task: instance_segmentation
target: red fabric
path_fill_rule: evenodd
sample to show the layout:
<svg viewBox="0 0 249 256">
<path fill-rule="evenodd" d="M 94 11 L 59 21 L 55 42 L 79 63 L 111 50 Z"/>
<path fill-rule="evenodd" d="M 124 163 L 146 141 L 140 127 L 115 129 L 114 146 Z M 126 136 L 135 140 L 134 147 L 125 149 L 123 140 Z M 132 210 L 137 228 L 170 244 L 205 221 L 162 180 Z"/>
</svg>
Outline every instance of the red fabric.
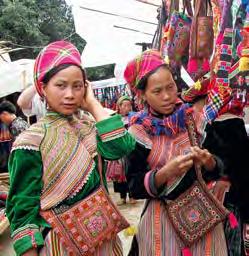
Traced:
<svg viewBox="0 0 249 256">
<path fill-rule="evenodd" d="M 182 255 L 185 256 L 192 256 L 192 254 L 189 248 L 183 248 L 182 251 Z"/>
<path fill-rule="evenodd" d="M 143 77 L 145 77 L 149 72 L 153 71 L 162 65 L 166 63 L 162 56 L 160 52 L 156 50 L 147 50 L 128 63 L 124 72 L 124 76 L 127 82 L 131 87 L 132 89 L 136 88 L 141 89 L 143 88 L 138 88 L 139 83 Z"/>
<path fill-rule="evenodd" d="M 229 217 L 229 222 L 232 229 L 234 229 L 238 227 L 238 223 L 237 219 L 233 213 L 231 211 L 228 217 Z"/>
<path fill-rule="evenodd" d="M 72 44 L 66 41 L 56 41 L 46 46 L 39 54 L 35 61 L 34 70 L 34 81 L 36 88 L 37 91 L 40 96 L 43 97 L 42 90 L 42 83 L 41 83 L 45 75 L 52 69 L 61 65 L 62 64 L 73 64 L 78 66 L 81 67 L 81 56 L 79 52 L 76 47 Z"/>
<path fill-rule="evenodd" d="M 185 102 L 191 102 L 195 100 L 198 97 L 207 95 L 210 82 L 210 79 L 206 79 L 202 81 L 200 81 L 200 89 L 199 87 L 195 85 L 199 83 L 197 82 L 192 86 L 188 89 L 182 92 L 181 97 Z"/>
</svg>

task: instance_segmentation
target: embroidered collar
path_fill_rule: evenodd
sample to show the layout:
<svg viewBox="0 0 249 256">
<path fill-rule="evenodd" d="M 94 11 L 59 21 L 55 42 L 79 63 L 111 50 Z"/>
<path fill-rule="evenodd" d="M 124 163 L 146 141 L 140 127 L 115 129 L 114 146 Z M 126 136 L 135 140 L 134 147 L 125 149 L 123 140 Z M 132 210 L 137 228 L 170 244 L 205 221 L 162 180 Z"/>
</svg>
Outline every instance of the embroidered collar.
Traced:
<svg viewBox="0 0 249 256">
<path fill-rule="evenodd" d="M 139 124 L 143 125 L 146 131 L 151 135 L 162 135 L 173 136 L 181 132 L 186 132 L 185 117 L 186 110 L 190 108 L 190 104 L 184 104 L 180 103 L 182 104 L 176 105 L 176 110 L 171 115 L 164 117 L 154 116 L 156 115 L 151 113 L 153 112 L 149 110 L 142 111 L 137 113 L 131 113 L 129 117 L 129 126 L 133 125 L 134 124 Z"/>
</svg>

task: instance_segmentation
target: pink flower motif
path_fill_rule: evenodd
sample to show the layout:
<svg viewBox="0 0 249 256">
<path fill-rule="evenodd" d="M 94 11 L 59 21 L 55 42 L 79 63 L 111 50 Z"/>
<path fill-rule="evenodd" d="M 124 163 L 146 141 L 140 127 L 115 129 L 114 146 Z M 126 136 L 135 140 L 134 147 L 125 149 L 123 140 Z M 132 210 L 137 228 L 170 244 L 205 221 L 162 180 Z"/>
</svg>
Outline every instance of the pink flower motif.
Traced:
<svg viewBox="0 0 249 256">
<path fill-rule="evenodd" d="M 89 223 L 88 221 L 87 227 L 90 232 L 93 236 L 97 236 L 99 232 L 100 233 L 106 226 L 106 223 L 104 219 L 100 216 L 94 215 L 89 218 Z"/>
</svg>

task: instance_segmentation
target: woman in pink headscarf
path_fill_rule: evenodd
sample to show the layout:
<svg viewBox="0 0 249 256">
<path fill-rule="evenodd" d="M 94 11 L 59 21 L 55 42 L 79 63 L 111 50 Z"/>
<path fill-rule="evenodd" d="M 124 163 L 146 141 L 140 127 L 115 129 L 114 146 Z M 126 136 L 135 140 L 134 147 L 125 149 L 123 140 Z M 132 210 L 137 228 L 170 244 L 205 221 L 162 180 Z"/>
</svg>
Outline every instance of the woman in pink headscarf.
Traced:
<svg viewBox="0 0 249 256">
<path fill-rule="evenodd" d="M 137 233 L 134 238 L 129 256 L 204 256 L 213 255 L 226 256 L 227 252 L 223 226 L 221 222 L 197 241 L 189 246 L 178 234 L 183 234 L 187 238 L 197 234 L 196 222 L 205 219 L 214 208 L 205 209 L 200 201 L 193 199 L 190 206 L 185 204 L 188 190 L 196 180 L 195 163 L 202 167 L 202 174 L 205 179 L 214 179 L 221 175 L 222 164 L 218 157 L 213 155 L 205 149 L 195 146 L 191 146 L 192 137 L 188 132 L 190 126 L 188 122 L 190 114 L 192 118 L 191 127 L 195 122 L 197 129 L 195 136 L 201 138 L 201 125 L 202 116 L 189 105 L 182 102 L 177 95 L 177 87 L 170 69 L 158 51 L 154 50 L 148 50 L 129 62 L 125 70 L 124 75 L 130 86 L 138 97 L 144 101 L 145 109 L 135 114 L 130 118 L 129 131 L 137 141 L 135 150 L 127 157 L 128 165 L 126 176 L 130 191 L 135 199 L 147 199 L 140 221 Z M 169 217 L 170 212 L 167 208 L 169 202 L 174 201 L 179 198 L 183 198 L 175 208 L 175 212 Z M 172 220 L 178 221 L 179 225 L 173 225 Z M 208 226 L 202 221 L 202 229 Z M 181 225 L 184 221 L 185 226 Z"/>
<path fill-rule="evenodd" d="M 122 255 L 122 248 L 116 230 L 111 234 L 109 220 L 110 216 L 99 209 L 93 212 L 87 212 L 93 204 L 100 205 L 101 198 L 85 201 L 99 186 L 102 179 L 102 171 L 100 167 L 102 162 L 100 157 L 111 160 L 119 159 L 133 150 L 135 142 L 125 129 L 119 115 L 110 116 L 95 98 L 82 66 L 80 53 L 70 42 L 59 41 L 50 44 L 42 50 L 35 61 L 34 76 L 35 85 L 38 93 L 45 100 L 47 108 L 47 114 L 18 137 L 13 146 L 9 162 L 10 176 L 10 187 L 6 212 L 10 223 L 12 237 L 14 241 L 14 248 L 17 255 L 54 255 L 58 256 L 75 255 Z M 86 118 L 80 121 L 73 116 L 78 108 L 90 112 L 95 119 L 96 123 Z M 51 210 L 55 213 L 56 218 L 52 220 L 44 215 Z M 72 209 L 66 220 L 62 221 L 59 216 Z M 88 239 L 89 243 L 79 247 L 84 238 Z M 84 235 L 77 233 L 82 227 L 87 231 Z M 95 247 L 89 244 L 95 241 Z M 78 209 L 73 210 L 76 204 Z M 96 242 L 96 237 L 101 239 Z"/>
</svg>

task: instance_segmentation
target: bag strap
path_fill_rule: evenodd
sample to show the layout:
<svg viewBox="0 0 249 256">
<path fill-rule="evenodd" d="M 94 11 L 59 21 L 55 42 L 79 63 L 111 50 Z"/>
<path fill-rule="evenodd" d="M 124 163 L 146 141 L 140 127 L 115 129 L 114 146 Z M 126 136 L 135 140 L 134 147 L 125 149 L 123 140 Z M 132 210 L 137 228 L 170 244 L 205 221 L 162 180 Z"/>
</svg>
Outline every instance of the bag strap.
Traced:
<svg viewBox="0 0 249 256">
<path fill-rule="evenodd" d="M 200 17 L 206 16 L 208 15 L 208 11 L 213 9 L 212 8 L 211 0 L 196 0 L 195 4 L 194 7 L 195 5 L 194 12 L 194 16 L 197 17 L 202 16 Z"/>
<path fill-rule="evenodd" d="M 192 7 L 191 2 L 191 0 L 182 0 L 183 9 L 183 13 L 185 13 L 185 8 L 187 11 L 188 15 L 192 17 L 193 15 Z M 179 12 L 179 8 L 180 2 L 179 0 L 173 0 L 170 2 L 169 15 L 170 18 L 174 11 L 175 11 Z"/>
<path fill-rule="evenodd" d="M 196 126 L 192 113 L 187 111 L 186 114 L 186 123 L 189 136 L 191 146 L 199 146 L 199 140 Z M 197 177 L 197 180 L 200 182 L 204 189 L 205 187 L 206 189 L 206 184 L 202 176 L 201 166 L 196 164 L 195 165 L 195 169 Z"/>
<path fill-rule="evenodd" d="M 195 0 L 194 5 L 194 15 L 192 19 L 191 30 L 191 37 L 189 49 L 189 57 L 192 58 L 197 58 L 197 37 L 198 21 L 198 17 L 203 17 L 207 16 L 208 10 L 208 9 L 212 10 L 212 8 L 210 0 Z"/>
</svg>

